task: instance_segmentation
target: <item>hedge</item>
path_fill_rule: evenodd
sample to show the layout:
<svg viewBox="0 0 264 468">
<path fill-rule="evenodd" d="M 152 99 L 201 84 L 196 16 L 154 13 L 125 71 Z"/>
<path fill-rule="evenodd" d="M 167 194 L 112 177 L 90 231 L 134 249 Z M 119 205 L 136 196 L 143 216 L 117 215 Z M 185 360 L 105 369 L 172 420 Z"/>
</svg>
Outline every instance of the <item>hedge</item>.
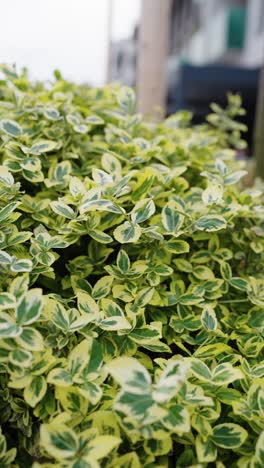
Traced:
<svg viewBox="0 0 264 468">
<path fill-rule="evenodd" d="M 244 188 L 240 181 L 246 173 L 242 162 L 236 160 L 236 149 L 245 146 L 240 134 L 244 129 L 237 119 L 243 112 L 239 96 L 230 96 L 225 110 L 212 104 L 212 112 L 201 126 L 192 126 L 190 112 L 180 112 L 159 123 L 150 122 L 135 112 L 135 95 L 131 89 L 112 85 L 98 89 L 67 82 L 57 71 L 52 83 L 31 82 L 24 71 L 19 75 L 15 69 L 3 65 L 0 86 L 0 303 L 0 467 L 118 468 L 215 467 L 260 468 L 264 466 L 264 394 L 263 385 L 264 269 L 263 254 L 264 224 L 263 195 L 255 188 Z"/>
</svg>

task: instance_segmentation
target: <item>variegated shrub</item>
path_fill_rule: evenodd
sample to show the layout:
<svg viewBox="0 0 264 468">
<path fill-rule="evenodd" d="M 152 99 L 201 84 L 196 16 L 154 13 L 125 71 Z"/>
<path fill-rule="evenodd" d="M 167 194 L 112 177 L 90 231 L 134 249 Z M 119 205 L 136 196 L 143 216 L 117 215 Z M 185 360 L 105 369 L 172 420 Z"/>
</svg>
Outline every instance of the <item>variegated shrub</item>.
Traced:
<svg viewBox="0 0 264 468">
<path fill-rule="evenodd" d="M 120 468 L 213 467 L 260 468 L 264 466 L 264 366 L 262 362 L 264 317 L 263 245 L 264 223 L 263 199 L 259 190 L 242 188 L 240 180 L 245 174 L 242 163 L 235 161 L 233 148 L 244 146 L 240 136 L 243 126 L 234 119 L 242 113 L 239 97 L 230 95 L 226 110 L 215 105 L 205 124 L 192 128 L 188 112 L 179 113 L 158 124 L 147 123 L 134 110 L 134 93 L 129 89 L 116 86 L 94 89 L 64 81 L 57 71 L 52 84 L 31 83 L 24 72 L 20 75 L 13 69 L 2 66 L 3 79 L 0 83 L 0 420 L 0 467 Z"/>
</svg>

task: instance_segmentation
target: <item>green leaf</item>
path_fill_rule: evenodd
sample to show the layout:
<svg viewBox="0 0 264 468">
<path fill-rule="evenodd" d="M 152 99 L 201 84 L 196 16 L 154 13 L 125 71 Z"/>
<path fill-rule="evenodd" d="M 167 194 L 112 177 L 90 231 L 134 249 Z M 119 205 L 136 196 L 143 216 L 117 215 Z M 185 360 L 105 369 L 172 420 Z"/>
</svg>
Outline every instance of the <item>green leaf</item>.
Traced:
<svg viewBox="0 0 264 468">
<path fill-rule="evenodd" d="M 206 305 L 202 312 L 201 318 L 201 322 L 204 328 L 209 331 L 213 331 L 217 329 L 217 318 L 213 308 L 211 306 L 207 305 Z"/>
<path fill-rule="evenodd" d="M 107 317 L 124 317 L 124 313 L 120 306 L 115 302 L 110 300 L 111 299 L 102 299 L 101 304 L 102 307 L 104 312 L 106 313 Z"/>
<path fill-rule="evenodd" d="M 12 263 L 13 261 L 13 257 L 6 252 L 2 250 L 0 250 L 0 264 L 4 265 L 8 265 Z"/>
<path fill-rule="evenodd" d="M 100 117 L 97 115 L 91 115 L 87 117 L 86 117 L 85 121 L 89 124 L 96 125 L 102 125 L 104 124 L 104 120 Z"/>
<path fill-rule="evenodd" d="M 167 248 L 169 252 L 171 252 L 175 254 L 181 254 L 189 252 L 190 248 L 189 244 L 186 241 L 182 240 L 174 239 L 169 240 L 171 241 L 166 242 L 166 248 Z"/>
<path fill-rule="evenodd" d="M 154 439 L 154 438 L 146 440 L 144 443 L 144 448 L 145 452 L 151 456 L 160 456 L 165 455 L 171 452 L 172 448 L 172 441 L 170 436 L 165 437 L 161 439 Z"/>
<path fill-rule="evenodd" d="M 94 460 L 98 460 L 106 457 L 114 448 L 118 447 L 121 441 L 120 438 L 116 437 L 112 435 L 101 435 L 91 439 L 86 446 L 85 452 L 85 456 L 89 461 L 89 459 Z"/>
<path fill-rule="evenodd" d="M 168 276 L 173 274 L 173 270 L 172 268 L 168 266 L 163 264 L 164 265 L 159 265 L 155 266 L 154 270 L 156 274 L 160 275 L 161 276 Z"/>
<path fill-rule="evenodd" d="M 32 289 L 25 294 L 20 301 L 15 312 L 17 323 L 21 325 L 27 325 L 31 324 L 36 321 L 39 317 L 41 313 L 43 307 L 42 294 L 42 290 L 37 288 L 36 289 Z"/>
<path fill-rule="evenodd" d="M 155 212 L 155 205 L 152 199 L 144 199 L 140 201 L 134 206 L 134 207 L 131 213 L 131 219 L 133 223 L 138 224 L 139 224 L 145 221 L 151 217 Z"/>
<path fill-rule="evenodd" d="M 0 312 L 0 338 L 11 338 L 16 337 L 20 335 L 22 331 L 22 328 L 16 324 L 12 316 L 5 312 Z"/>
<path fill-rule="evenodd" d="M 223 188 L 221 184 L 214 183 L 210 183 L 210 185 L 204 190 L 202 194 L 202 198 L 203 202 L 207 205 L 212 205 L 210 204 L 218 203 L 222 201 L 223 192 Z"/>
<path fill-rule="evenodd" d="M 117 257 L 117 266 L 120 272 L 123 273 L 127 273 L 130 268 L 130 261 L 128 256 L 124 249 L 120 249 L 118 254 Z"/>
<path fill-rule="evenodd" d="M 249 312 L 248 317 L 248 322 L 249 326 L 253 328 L 262 329 L 264 326 L 264 309 L 256 308 L 254 308 Z M 1 298 L 0 300 L 0 309 L 1 307 Z"/>
<path fill-rule="evenodd" d="M 44 180 L 44 176 L 41 170 L 37 171 L 38 170 L 33 171 L 31 168 L 31 170 L 23 169 L 22 173 L 24 178 L 32 183 L 36 183 L 41 182 Z"/>
<path fill-rule="evenodd" d="M 184 221 L 184 217 L 183 215 L 178 213 L 177 206 L 178 206 L 175 202 L 171 201 L 169 201 L 162 210 L 162 223 L 165 229 L 168 233 L 174 233 L 181 228 L 182 225 Z"/>
<path fill-rule="evenodd" d="M 56 108 L 52 107 L 47 107 L 44 111 L 44 115 L 47 119 L 52 121 L 56 121 L 60 119 L 60 114 L 58 110 Z"/>
<path fill-rule="evenodd" d="M 113 316 L 108 318 L 107 318 L 100 321 L 99 325 L 101 329 L 106 330 L 110 330 L 115 331 L 125 329 L 131 329 L 131 325 L 125 317 L 117 316 Z"/>
<path fill-rule="evenodd" d="M 123 455 L 117 459 L 116 460 L 117 466 L 120 468 L 141 468 L 141 465 L 138 457 L 136 453 L 137 452 L 131 452 L 124 455 Z"/>
<path fill-rule="evenodd" d="M 46 381 L 44 377 L 40 375 L 36 376 L 33 376 L 29 385 L 27 385 L 24 391 L 24 398 L 27 404 L 33 408 L 41 401 L 45 394 L 47 390 L 47 385 Z"/>
<path fill-rule="evenodd" d="M 190 418 L 188 410 L 182 405 L 176 404 L 173 405 L 173 406 L 169 408 L 168 414 L 162 421 L 162 425 L 164 425 L 166 429 L 167 429 L 173 433 L 179 434 L 186 433 L 190 431 Z"/>
<path fill-rule="evenodd" d="M 160 338 L 160 331 L 153 327 L 148 325 L 145 326 L 141 328 L 136 328 L 132 331 L 130 332 L 129 337 L 132 340 L 140 345 L 144 346 L 145 345 L 151 343 L 159 338 Z"/>
<path fill-rule="evenodd" d="M 86 339 L 82 341 L 76 346 L 75 346 L 69 355 L 69 367 L 70 373 L 73 377 L 74 376 L 78 375 L 84 368 L 89 361 L 89 354 L 91 349 L 92 341 L 87 339 Z"/>
<path fill-rule="evenodd" d="M 131 88 L 123 86 L 120 90 L 117 97 L 118 103 L 119 105 L 125 112 L 130 113 L 134 110 L 136 100 L 134 91 Z"/>
<path fill-rule="evenodd" d="M 202 463 L 210 463 L 215 461 L 217 457 L 217 450 L 213 443 L 210 440 L 204 441 L 201 436 L 197 435 L 195 443 L 197 456 L 199 462 Z"/>
<path fill-rule="evenodd" d="M 225 185 L 231 185 L 236 183 L 247 174 L 247 171 L 242 170 L 240 171 L 236 171 L 230 174 L 226 175 L 225 174 L 224 181 Z"/>
<path fill-rule="evenodd" d="M 16 349 L 9 354 L 9 358 L 10 362 L 16 366 L 29 367 L 31 363 L 32 359 L 32 353 L 29 351 L 20 349 Z"/>
<path fill-rule="evenodd" d="M 136 201 L 141 199 L 147 195 L 151 187 L 154 182 L 155 177 L 154 175 L 154 171 L 149 169 L 147 169 L 142 172 L 139 173 L 137 178 L 137 182 L 133 189 L 133 191 L 131 195 L 133 201 Z"/>
<path fill-rule="evenodd" d="M 264 463 L 264 431 L 262 431 L 262 432 L 258 438 L 256 446 L 256 455 L 257 459 L 262 466 Z"/>
<path fill-rule="evenodd" d="M 77 295 L 78 308 L 82 313 L 87 314 L 88 314 L 91 322 L 96 320 L 99 319 L 100 314 L 99 312 L 99 308 L 97 304 L 93 298 L 87 293 L 83 292 L 78 292 Z"/>
<path fill-rule="evenodd" d="M 29 172 L 39 172 L 41 169 L 41 163 L 39 159 L 37 158 L 31 157 L 23 159 L 23 162 L 20 163 L 20 167 L 21 167 L 24 169 Z"/>
<path fill-rule="evenodd" d="M 152 298 L 154 293 L 154 289 L 151 287 L 148 287 L 141 289 L 138 293 L 135 298 L 134 305 L 138 307 L 143 307 L 150 302 Z"/>
<path fill-rule="evenodd" d="M 39 331 L 33 328 L 29 327 L 24 327 L 22 332 L 19 337 L 16 338 L 17 343 L 21 346 L 30 351 L 42 351 L 44 348 L 44 341 L 42 336 Z"/>
<path fill-rule="evenodd" d="M 73 128 L 77 133 L 84 134 L 88 132 L 89 128 L 87 125 L 83 124 L 75 124 L 77 125 L 73 125 Z"/>
<path fill-rule="evenodd" d="M 191 369 L 193 374 L 200 380 L 210 382 L 212 378 L 212 375 L 210 370 L 206 364 L 202 361 L 198 359 L 192 359 L 191 362 Z"/>
<path fill-rule="evenodd" d="M 104 153 L 102 157 L 102 166 L 104 170 L 111 174 L 111 173 L 118 172 L 118 173 L 121 172 L 122 168 L 122 166 L 118 159 L 116 157 L 109 153 Z"/>
<path fill-rule="evenodd" d="M 66 117 L 67 122 L 71 124 L 72 126 L 77 125 L 80 123 L 80 117 L 77 115 L 71 114 L 67 114 Z"/>
<path fill-rule="evenodd" d="M 216 170 L 223 176 L 227 174 L 228 172 L 228 168 L 224 161 L 222 159 L 218 158 L 217 157 L 215 164 Z"/>
<path fill-rule="evenodd" d="M 200 250 L 199 252 L 195 252 L 191 257 L 191 261 L 192 263 L 196 263 L 200 264 L 207 263 L 209 260 L 210 262 L 210 255 L 208 251 L 206 250 Z"/>
<path fill-rule="evenodd" d="M 243 291 L 249 291 L 250 287 L 250 286 L 247 280 L 244 279 L 239 277 L 233 277 L 229 280 L 229 284 L 236 289 Z"/>
<path fill-rule="evenodd" d="M 70 373 L 66 370 L 61 368 L 54 368 L 49 374 L 47 378 L 47 382 L 51 384 L 60 386 L 61 387 L 67 387 L 72 385 L 73 383 L 72 377 Z"/>
<path fill-rule="evenodd" d="M 143 395 L 148 393 L 151 384 L 151 380 L 150 376 L 148 372 L 136 359 L 129 357 L 121 357 L 114 360 L 106 365 L 106 369 L 122 388 L 124 390 L 133 394 L 139 395 Z"/>
<path fill-rule="evenodd" d="M 240 369 L 236 368 L 233 367 L 230 363 L 226 362 L 227 363 L 218 364 L 213 371 L 212 375 L 212 379 L 211 383 L 215 385 L 220 385 L 220 386 L 228 384 L 236 380 L 245 378 L 244 377 L 244 375 Z"/>
<path fill-rule="evenodd" d="M 21 126 L 15 121 L 7 119 L 2 119 L 0 122 L 0 126 L 1 130 L 5 132 L 8 135 L 12 137 L 17 138 L 22 135 L 22 131 L 23 133 Z"/>
<path fill-rule="evenodd" d="M 98 385 L 93 382 L 85 382 L 79 386 L 79 393 L 90 402 L 91 402 L 92 405 L 96 405 L 100 400 L 101 399 L 103 394 L 102 390 L 99 385 Z"/>
<path fill-rule="evenodd" d="M 210 358 L 215 357 L 223 353 L 230 352 L 228 353 L 232 352 L 232 348 L 226 344 L 218 341 L 217 343 L 213 344 L 205 345 L 198 348 L 195 352 L 195 356 L 199 358 Z"/>
<path fill-rule="evenodd" d="M 144 394 L 138 394 L 134 392 L 132 393 L 125 391 L 120 393 L 116 401 L 115 402 L 114 407 L 116 410 L 126 414 L 133 419 L 137 419 L 141 420 L 153 406 L 153 401 L 150 393 L 147 393 L 147 389 Z M 162 416 L 165 414 L 162 412 Z"/>
<path fill-rule="evenodd" d="M 18 260 L 13 263 L 12 262 L 11 268 L 10 266 L 11 271 L 19 273 L 22 272 L 28 272 L 32 271 L 33 268 L 33 264 L 31 260 L 29 259 L 21 259 L 19 260 Z"/>
<path fill-rule="evenodd" d="M 53 151 L 57 149 L 58 147 L 58 143 L 54 141 L 46 140 L 42 140 L 36 143 L 31 147 L 29 152 L 32 154 L 38 155 L 44 153 Z"/>
<path fill-rule="evenodd" d="M 232 270 L 230 266 L 227 262 L 221 261 L 220 265 L 220 269 L 222 277 L 227 281 L 229 281 L 232 277 Z"/>
<path fill-rule="evenodd" d="M 102 170 L 95 168 L 93 168 L 92 171 L 92 177 L 95 182 L 99 185 L 103 186 L 114 183 L 113 182 L 113 179 L 111 175 Z"/>
<path fill-rule="evenodd" d="M 88 400 L 81 395 L 77 387 L 62 387 L 56 386 L 55 389 L 56 398 L 60 403 L 64 411 L 71 415 L 71 417 L 75 417 L 75 416 L 79 417 L 81 415 L 88 414 L 88 407 L 89 403 Z"/>
<path fill-rule="evenodd" d="M 179 297 L 177 302 L 180 304 L 185 305 L 192 305 L 199 304 L 203 299 L 200 295 L 189 293 L 185 293 Z"/>
<path fill-rule="evenodd" d="M 154 400 L 158 403 L 163 403 L 171 400 L 179 391 L 186 379 L 187 373 L 189 370 L 189 363 L 185 361 L 175 360 L 170 362 L 162 373 L 158 383 L 154 387 L 153 396 Z"/>
<path fill-rule="evenodd" d="M 211 438 L 212 442 L 216 445 L 223 448 L 228 449 L 232 449 L 240 447 L 244 443 L 248 436 L 247 431 L 240 426 L 236 424 L 230 423 L 224 423 L 213 427 L 213 432 Z"/>
<path fill-rule="evenodd" d="M 203 265 L 198 265 L 193 267 L 193 274 L 198 280 L 213 281 L 214 281 L 215 277 L 213 271 L 209 268 Z"/>
<path fill-rule="evenodd" d="M 67 180 L 69 179 L 72 168 L 70 161 L 63 161 L 58 164 L 55 167 L 53 176 L 55 180 L 56 183 L 63 183 Z"/>
<path fill-rule="evenodd" d="M 226 229 L 227 225 L 226 221 L 222 216 L 218 215 L 205 215 L 207 216 L 203 216 L 196 221 L 195 226 L 196 226 L 198 230 L 204 231 L 211 232 L 217 231 L 222 229 Z"/>
<path fill-rule="evenodd" d="M 81 214 L 85 213 L 89 211 L 105 211 L 117 214 L 124 214 L 125 212 L 123 208 L 114 203 L 109 200 L 103 199 L 99 199 L 101 200 L 89 200 L 83 203 L 80 207 L 80 212 Z"/>
<path fill-rule="evenodd" d="M 97 300 L 101 299 L 106 296 L 110 293 L 113 280 L 113 277 L 109 276 L 103 276 L 96 282 L 92 290 L 92 294 L 93 298 Z"/>
<path fill-rule="evenodd" d="M 65 460 L 70 459 L 74 457 L 77 451 L 79 446 L 78 439 L 73 430 L 69 428 L 63 424 L 59 424 L 53 423 L 51 424 L 43 424 L 40 429 L 40 442 L 43 448 L 49 455 L 57 460 Z"/>
<path fill-rule="evenodd" d="M 19 204 L 18 202 L 12 202 L 8 204 L 5 207 L 0 210 L 0 223 L 9 217 L 12 212 L 16 209 Z"/>
<path fill-rule="evenodd" d="M 73 209 L 71 207 L 64 203 L 60 201 L 56 202 L 56 201 L 52 202 L 51 201 L 50 205 L 53 211 L 57 214 L 71 220 L 76 218 L 76 216 Z"/>
<path fill-rule="evenodd" d="M 0 293 L 0 310 L 11 309 L 15 308 L 16 304 L 16 299 L 12 294 L 8 293 Z"/>
<path fill-rule="evenodd" d="M 15 448 L 13 448 L 9 450 L 5 452 L 6 453 L 1 456 L 1 462 L 2 468 L 9 468 L 14 461 L 16 457 L 17 453 L 17 449 Z"/>
<path fill-rule="evenodd" d="M 193 267 L 191 263 L 183 258 L 176 258 L 178 259 L 174 259 L 173 262 L 175 265 L 177 270 L 180 271 L 188 273 L 192 273 L 193 271 Z M 178 252 L 181 253 L 185 253 L 183 252 Z"/>
<path fill-rule="evenodd" d="M 133 224 L 129 222 L 126 221 L 126 222 L 117 227 L 114 231 L 114 237 L 118 242 L 122 244 L 127 243 L 136 243 L 139 239 L 141 235 L 141 229 L 139 225 L 137 224 Z"/>
<path fill-rule="evenodd" d="M 95 339 L 92 339 L 91 343 L 90 341 L 89 361 L 86 365 L 83 371 L 83 374 L 85 378 L 92 380 L 96 377 L 98 376 L 98 371 L 99 373 L 103 362 L 103 358 L 102 347 L 100 343 Z"/>
<path fill-rule="evenodd" d="M 73 197 L 77 197 L 84 192 L 84 186 L 81 180 L 77 177 L 71 177 L 70 179 L 69 188 L 70 192 Z"/>
<path fill-rule="evenodd" d="M 113 240 L 113 238 L 109 235 L 105 233 L 102 231 L 97 230 L 93 229 L 95 230 L 90 230 L 89 233 L 90 237 L 91 237 L 98 242 L 103 244 L 107 244 L 112 242 Z"/>
<path fill-rule="evenodd" d="M 14 178 L 11 172 L 9 172 L 7 168 L 4 166 L 0 166 L 0 183 L 4 184 L 6 186 L 11 187 L 14 183 Z"/>
</svg>

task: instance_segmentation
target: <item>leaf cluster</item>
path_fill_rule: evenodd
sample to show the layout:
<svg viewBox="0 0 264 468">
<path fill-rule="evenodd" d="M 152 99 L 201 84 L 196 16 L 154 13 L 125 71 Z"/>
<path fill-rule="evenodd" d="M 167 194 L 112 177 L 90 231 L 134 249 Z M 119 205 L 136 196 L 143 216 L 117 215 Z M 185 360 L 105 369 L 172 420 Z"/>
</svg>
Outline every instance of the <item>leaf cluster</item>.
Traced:
<svg viewBox="0 0 264 468">
<path fill-rule="evenodd" d="M 239 180 L 246 174 L 242 163 L 235 159 L 235 148 L 243 146 L 242 127 L 235 120 L 242 113 L 238 96 L 230 96 L 227 110 L 214 106 L 206 124 L 192 127 L 190 114 L 181 112 L 157 124 L 144 121 L 135 111 L 134 92 L 126 87 L 110 86 L 100 89 L 77 85 L 63 79 L 59 73 L 50 85 L 30 82 L 24 70 L 20 76 L 15 70 L 2 65 L 3 78 L 0 84 L 0 374 L 0 467 L 117 468 L 216 467 L 261 468 L 264 464 L 264 369 L 263 360 L 264 300 L 264 221 L 263 198 L 260 190 L 243 188 Z"/>
</svg>

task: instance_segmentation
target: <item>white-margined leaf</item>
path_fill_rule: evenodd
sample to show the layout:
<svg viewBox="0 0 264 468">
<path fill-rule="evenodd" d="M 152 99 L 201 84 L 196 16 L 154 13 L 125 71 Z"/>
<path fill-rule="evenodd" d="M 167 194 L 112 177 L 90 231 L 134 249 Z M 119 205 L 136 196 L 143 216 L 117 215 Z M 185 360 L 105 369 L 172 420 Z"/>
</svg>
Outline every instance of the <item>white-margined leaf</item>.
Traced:
<svg viewBox="0 0 264 468">
<path fill-rule="evenodd" d="M 8 204 L 5 207 L 0 210 L 0 223 L 2 222 L 10 216 L 12 212 L 16 209 L 19 204 L 18 202 L 12 202 Z"/>
<path fill-rule="evenodd" d="M 50 203 L 50 205 L 53 211 L 57 214 L 68 219 L 70 219 L 72 220 L 76 218 L 76 216 L 73 209 L 68 205 L 61 201 L 54 201 Z"/>
<path fill-rule="evenodd" d="M 237 424 L 231 423 L 223 423 L 213 427 L 213 432 L 211 438 L 214 444 L 220 447 L 227 449 L 232 449 L 240 447 L 244 443 L 248 436 L 248 434 L 246 430 Z"/>
<path fill-rule="evenodd" d="M 204 328 L 209 331 L 213 331 L 217 329 L 217 318 L 214 310 L 211 306 L 207 305 L 203 308 L 203 310 L 201 316 L 201 322 Z"/>
<path fill-rule="evenodd" d="M 57 460 L 65 460 L 73 458 L 77 452 L 79 447 L 78 439 L 73 430 L 67 427 L 66 425 L 53 423 L 54 424 L 42 424 L 40 431 L 40 442 L 42 446 L 49 455 L 53 457 Z"/>
<path fill-rule="evenodd" d="M 121 385 L 122 389 L 132 393 L 132 394 L 143 395 L 148 393 L 151 383 L 151 379 L 149 374 L 142 364 L 139 363 L 135 358 L 127 357 L 120 357 L 107 364 L 106 369 L 117 382 Z"/>
<path fill-rule="evenodd" d="M 21 127 L 16 121 L 8 119 L 2 119 L 0 122 L 0 129 L 3 131 L 8 135 L 12 137 L 17 138 L 22 135 L 23 131 Z"/>
<path fill-rule="evenodd" d="M 165 229 L 168 233 L 174 233 L 177 231 L 179 231 L 184 221 L 184 216 L 178 212 L 178 204 L 173 201 L 169 201 L 162 210 L 162 223 Z"/>
<path fill-rule="evenodd" d="M 141 228 L 138 224 L 134 224 L 127 221 L 126 222 L 118 226 L 114 231 L 114 237 L 118 242 L 122 244 L 129 243 L 136 243 L 140 238 L 142 232 Z"/>
<path fill-rule="evenodd" d="M 41 313 L 43 306 L 42 294 L 42 290 L 38 288 L 30 290 L 23 296 L 18 305 L 15 312 L 17 323 L 21 325 L 28 325 L 36 321 L 39 317 Z"/>
<path fill-rule="evenodd" d="M 197 220 L 195 224 L 197 228 L 198 229 L 202 231 L 212 232 L 217 231 L 222 229 L 226 229 L 227 224 L 225 219 L 221 216 L 219 215 L 215 215 L 211 214 L 213 215 L 207 215 L 203 216 Z"/>
<path fill-rule="evenodd" d="M 218 203 L 222 201 L 223 191 L 223 187 L 221 184 L 213 183 L 211 182 L 209 186 L 204 190 L 202 194 L 202 198 L 203 202 L 207 205 L 212 205 L 210 204 Z"/>
<path fill-rule="evenodd" d="M 140 201 L 134 206 L 134 207 L 131 213 L 131 219 L 133 223 L 135 223 L 139 224 L 145 221 L 151 217 L 155 212 L 155 205 L 152 199 L 144 199 Z"/>
<path fill-rule="evenodd" d="M 125 210 L 121 207 L 114 203 L 109 200 L 103 199 L 98 199 L 96 200 L 89 200 L 83 203 L 80 207 L 80 214 L 85 213 L 91 211 L 106 211 L 117 214 L 124 214 Z"/>
<path fill-rule="evenodd" d="M 187 361 L 180 360 L 170 361 L 170 362 L 162 373 L 158 383 L 154 386 L 153 395 L 154 400 L 159 403 L 163 403 L 171 400 L 179 391 L 181 387 L 184 383 L 186 381 L 187 373 L 189 370 L 190 366 Z"/>
</svg>

